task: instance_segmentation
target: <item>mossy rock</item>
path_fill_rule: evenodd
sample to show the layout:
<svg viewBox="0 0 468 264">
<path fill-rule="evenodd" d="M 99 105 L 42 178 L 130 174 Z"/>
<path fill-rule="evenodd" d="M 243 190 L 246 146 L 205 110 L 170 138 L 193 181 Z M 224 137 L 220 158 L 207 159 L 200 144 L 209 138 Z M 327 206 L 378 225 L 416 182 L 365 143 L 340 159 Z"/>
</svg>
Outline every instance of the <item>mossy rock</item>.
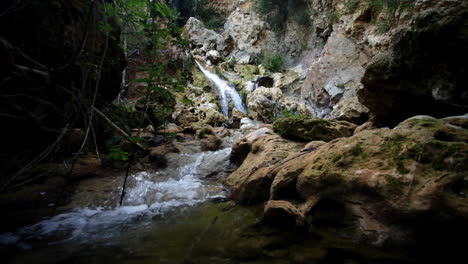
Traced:
<svg viewBox="0 0 468 264">
<path fill-rule="evenodd" d="M 286 138 L 303 141 L 313 141 L 315 140 L 330 141 L 336 138 L 351 136 L 357 126 L 349 122 L 343 121 L 330 121 L 318 118 L 302 117 L 287 117 L 278 119 L 273 124 L 273 128 L 275 132 Z"/>
</svg>

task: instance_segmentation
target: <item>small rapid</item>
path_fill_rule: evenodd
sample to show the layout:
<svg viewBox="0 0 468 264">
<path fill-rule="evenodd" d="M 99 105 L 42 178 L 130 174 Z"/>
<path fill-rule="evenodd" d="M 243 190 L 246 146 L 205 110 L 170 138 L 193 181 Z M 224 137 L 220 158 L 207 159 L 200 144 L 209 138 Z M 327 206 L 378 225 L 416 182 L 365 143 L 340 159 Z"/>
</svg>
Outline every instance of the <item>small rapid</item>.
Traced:
<svg viewBox="0 0 468 264">
<path fill-rule="evenodd" d="M 15 232 L 0 234 L 0 246 L 12 246 L 23 249 L 30 249 L 39 241 L 46 241 L 50 244 L 58 244 L 71 241 L 75 243 L 85 244 L 108 243 L 131 230 L 149 225 L 157 218 L 163 218 L 167 215 L 196 205 L 212 199 L 225 198 L 228 194 L 221 181 L 228 174 L 229 160 L 232 144 L 243 135 L 239 131 L 233 131 L 231 136 L 224 139 L 224 148 L 217 151 L 208 151 L 202 152 L 196 142 L 179 142 L 175 143 L 182 153 L 168 153 L 169 166 L 165 169 L 151 172 L 143 171 L 130 176 L 125 198 L 122 206 L 118 207 L 118 197 L 121 190 L 120 181 L 115 181 L 114 192 L 110 193 L 107 201 L 96 201 L 93 206 L 83 208 L 79 207 L 33 225 L 19 229 Z"/>
<path fill-rule="evenodd" d="M 196 62 L 199 68 L 202 72 L 210 81 L 214 85 L 218 91 L 221 107 L 222 113 L 227 117 L 229 113 L 229 98 L 233 103 L 235 108 L 239 110 L 244 113 L 246 113 L 246 109 L 238 92 L 226 81 L 222 79 L 217 75 L 212 73 L 207 70 L 197 61 Z"/>
</svg>

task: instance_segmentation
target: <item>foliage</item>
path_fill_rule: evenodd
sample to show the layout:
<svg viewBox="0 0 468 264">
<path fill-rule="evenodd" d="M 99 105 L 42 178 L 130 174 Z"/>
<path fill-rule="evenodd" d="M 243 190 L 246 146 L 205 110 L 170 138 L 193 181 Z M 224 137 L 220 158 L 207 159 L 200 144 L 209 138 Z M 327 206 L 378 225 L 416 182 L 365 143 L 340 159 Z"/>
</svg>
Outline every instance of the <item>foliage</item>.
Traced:
<svg viewBox="0 0 468 264">
<path fill-rule="evenodd" d="M 120 148 L 114 147 L 116 148 L 112 148 L 110 153 L 106 156 L 114 160 L 118 160 L 127 161 L 129 158 L 129 152 L 122 150 L 122 148 Z"/>
<path fill-rule="evenodd" d="M 386 21 L 389 25 L 394 22 L 398 19 L 397 15 L 399 12 L 406 11 L 412 12 L 412 8 L 413 6 L 414 0 L 365 0 L 365 4 L 370 7 L 372 14 L 373 20 L 375 21 L 379 14 L 383 12 L 387 13 L 387 21 Z M 378 31 L 382 31 L 383 27 Z"/>
<path fill-rule="evenodd" d="M 180 17 L 178 20 L 179 25 L 182 26 L 186 21 L 190 17 L 194 17 L 204 22 L 205 26 L 210 29 L 217 30 L 222 28 L 226 20 L 226 16 L 211 6 L 209 0 L 180 0 L 178 7 L 181 13 Z"/>
<path fill-rule="evenodd" d="M 354 12 L 359 5 L 359 0 L 347 0 L 349 1 L 345 2 L 345 9 L 347 13 L 351 13 Z"/>
<path fill-rule="evenodd" d="M 265 63 L 265 66 L 269 71 L 274 72 L 281 72 L 284 70 L 285 66 L 285 58 L 283 55 L 276 53 L 271 56 L 268 56 Z"/>
<path fill-rule="evenodd" d="M 284 108 L 281 113 L 279 117 L 292 118 L 300 118 L 305 117 L 300 113 L 296 112 L 292 112 L 286 108 Z"/>
<path fill-rule="evenodd" d="M 335 11 L 331 11 L 333 12 L 328 12 L 327 15 L 327 19 L 329 23 L 329 24 L 333 24 L 337 22 L 339 19 L 339 14 Z"/>
<path fill-rule="evenodd" d="M 285 30 L 285 26 L 288 19 L 289 18 L 293 19 L 296 23 L 306 26 L 310 26 L 311 22 L 310 17 L 312 15 L 311 10 L 308 6 L 308 1 L 306 0 L 289 1 L 279 0 L 257 0 L 254 5 L 255 10 L 260 14 L 266 16 L 266 20 L 269 24 L 272 29 L 277 32 L 282 32 Z"/>
</svg>

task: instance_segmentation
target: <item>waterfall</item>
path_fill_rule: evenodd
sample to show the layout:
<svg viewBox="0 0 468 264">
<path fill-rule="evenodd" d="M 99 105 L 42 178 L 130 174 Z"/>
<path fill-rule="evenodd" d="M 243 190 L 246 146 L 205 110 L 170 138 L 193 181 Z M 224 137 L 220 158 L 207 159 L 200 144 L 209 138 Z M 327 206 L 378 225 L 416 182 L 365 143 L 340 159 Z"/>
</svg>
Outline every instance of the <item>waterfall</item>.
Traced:
<svg viewBox="0 0 468 264">
<path fill-rule="evenodd" d="M 236 89 L 229 85 L 229 83 L 218 76 L 212 73 L 207 70 L 197 61 L 196 62 L 199 68 L 202 72 L 210 81 L 214 85 L 218 91 L 221 107 L 222 113 L 226 116 L 228 116 L 229 110 L 229 103 L 228 99 L 230 98 L 237 109 L 246 114 L 246 110 L 244 106 L 241 98 L 239 94 Z"/>
</svg>

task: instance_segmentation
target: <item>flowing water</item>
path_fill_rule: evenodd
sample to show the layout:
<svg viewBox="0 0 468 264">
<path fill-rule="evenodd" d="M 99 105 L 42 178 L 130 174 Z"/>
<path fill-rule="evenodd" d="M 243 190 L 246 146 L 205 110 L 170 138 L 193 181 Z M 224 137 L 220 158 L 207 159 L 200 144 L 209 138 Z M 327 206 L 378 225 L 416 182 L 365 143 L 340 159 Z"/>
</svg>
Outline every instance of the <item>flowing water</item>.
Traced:
<svg viewBox="0 0 468 264">
<path fill-rule="evenodd" d="M 246 113 L 246 109 L 238 92 L 226 81 L 222 79 L 217 75 L 212 73 L 207 70 L 197 61 L 196 62 L 199 68 L 206 77 L 216 87 L 218 94 L 220 100 L 222 113 L 227 117 L 229 113 L 229 100 L 231 100 L 235 107 L 242 112 Z"/>
<path fill-rule="evenodd" d="M 181 152 L 168 154 L 169 165 L 167 169 L 154 172 L 139 172 L 130 177 L 126 196 L 122 207 L 118 206 L 121 180 L 111 177 L 95 180 L 94 185 L 103 184 L 103 180 L 111 181 L 115 190 L 107 194 L 105 199 L 95 196 L 86 198 L 95 202 L 90 206 L 82 207 L 78 206 L 68 211 L 36 224 L 11 232 L 0 235 L 0 251 L 3 263 L 130 263 L 135 264 L 158 263 L 176 264 L 191 263 L 217 263 L 224 264 L 247 263 L 321 263 L 325 264 L 338 263 L 395 263 L 399 258 L 395 252 L 370 249 L 358 249 L 354 243 L 340 238 L 326 238 L 301 232 L 278 230 L 258 224 L 261 218 L 262 207 L 237 206 L 234 202 L 223 200 L 228 194 L 221 182 L 224 177 L 229 174 L 229 158 L 232 144 L 242 136 L 241 132 L 231 131 L 231 136 L 224 139 L 224 150 L 202 152 L 198 141 L 174 142 Z"/>
</svg>

